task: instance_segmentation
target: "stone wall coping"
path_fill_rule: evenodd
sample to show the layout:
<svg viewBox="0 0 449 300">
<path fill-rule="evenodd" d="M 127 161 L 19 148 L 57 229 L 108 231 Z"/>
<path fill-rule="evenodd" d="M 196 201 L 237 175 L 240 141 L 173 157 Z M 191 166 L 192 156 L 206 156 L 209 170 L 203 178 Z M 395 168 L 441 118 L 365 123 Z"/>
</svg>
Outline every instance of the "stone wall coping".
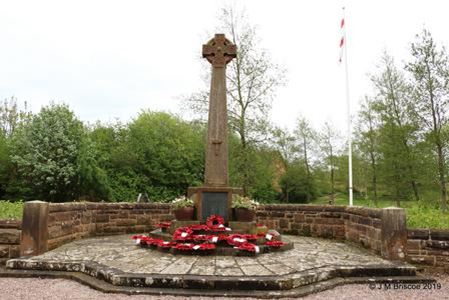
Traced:
<svg viewBox="0 0 449 300">
<path fill-rule="evenodd" d="M 170 208 L 172 204 L 166 203 L 143 203 L 121 202 L 67 202 L 65 203 L 50 203 L 49 209 L 50 213 L 57 212 L 73 211 L 82 210 L 89 210 L 112 209 L 144 209 L 159 208 L 163 209 Z"/>
<path fill-rule="evenodd" d="M 21 227 L 22 222 L 21 220 L 13 219 L 8 219 L 4 220 L 0 220 L 0 229 L 6 228 L 15 229 L 20 229 Z"/>
<path fill-rule="evenodd" d="M 408 229 L 408 239 L 429 240 L 449 240 L 449 229 L 427 229 L 415 228 L 413 229 Z"/>
<path fill-rule="evenodd" d="M 306 211 L 329 212 L 336 212 L 349 213 L 357 215 L 375 218 L 381 218 L 382 208 L 373 208 L 358 206 L 352 206 L 352 207 L 340 205 L 325 205 L 303 204 L 267 204 L 259 206 L 258 210 L 275 211 Z"/>
</svg>

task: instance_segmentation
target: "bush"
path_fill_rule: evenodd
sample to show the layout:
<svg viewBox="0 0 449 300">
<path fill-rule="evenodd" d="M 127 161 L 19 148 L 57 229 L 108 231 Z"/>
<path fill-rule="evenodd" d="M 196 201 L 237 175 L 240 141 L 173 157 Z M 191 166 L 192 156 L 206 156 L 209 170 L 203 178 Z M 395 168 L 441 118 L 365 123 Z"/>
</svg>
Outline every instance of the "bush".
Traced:
<svg viewBox="0 0 449 300">
<path fill-rule="evenodd" d="M 23 202 L 21 201 L 12 202 L 5 200 L 0 200 L 0 219 L 11 219 L 9 218 L 16 219 L 20 219 L 22 218 L 23 210 Z"/>
<path fill-rule="evenodd" d="M 13 138 L 12 147 L 12 160 L 17 168 L 18 177 L 17 184 L 11 186 L 10 191 L 17 193 L 26 198 L 36 198 L 52 202 L 66 201 L 76 199 L 81 196 L 86 196 L 90 198 L 103 197 L 108 197 L 106 178 L 96 164 L 94 151 L 88 139 L 82 123 L 74 115 L 66 105 L 58 105 L 52 104 L 41 109 L 39 114 L 35 115 L 30 122 L 22 124 Z"/>
</svg>

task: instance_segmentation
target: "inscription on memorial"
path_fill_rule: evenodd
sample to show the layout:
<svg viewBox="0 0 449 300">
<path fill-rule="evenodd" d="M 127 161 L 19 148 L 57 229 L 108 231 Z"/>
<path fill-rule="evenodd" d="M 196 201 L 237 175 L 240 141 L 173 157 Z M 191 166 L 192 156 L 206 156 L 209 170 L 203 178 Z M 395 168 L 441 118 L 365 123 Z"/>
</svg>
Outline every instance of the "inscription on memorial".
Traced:
<svg viewBox="0 0 449 300">
<path fill-rule="evenodd" d="M 202 195 L 203 199 L 202 206 L 202 220 L 206 220 L 210 215 L 218 215 L 222 216 L 226 220 L 228 220 L 228 192 L 203 192 Z"/>
</svg>

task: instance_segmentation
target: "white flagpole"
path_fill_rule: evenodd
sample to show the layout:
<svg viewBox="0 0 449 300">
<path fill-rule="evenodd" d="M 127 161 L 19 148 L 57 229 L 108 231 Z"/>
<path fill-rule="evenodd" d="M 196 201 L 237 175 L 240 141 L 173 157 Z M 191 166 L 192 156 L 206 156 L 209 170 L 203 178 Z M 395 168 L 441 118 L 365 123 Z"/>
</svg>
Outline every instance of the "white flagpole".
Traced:
<svg viewBox="0 0 449 300">
<path fill-rule="evenodd" d="M 352 170 L 352 133 L 351 120 L 350 99 L 349 84 L 348 67 L 347 50 L 348 44 L 346 32 L 346 24 L 345 7 L 343 7 L 343 16 L 345 24 L 344 25 L 344 49 L 345 71 L 346 90 L 347 112 L 347 123 L 348 145 L 348 154 L 349 188 L 349 206 L 353 206 L 353 180 L 352 175 L 353 177 Z"/>
</svg>

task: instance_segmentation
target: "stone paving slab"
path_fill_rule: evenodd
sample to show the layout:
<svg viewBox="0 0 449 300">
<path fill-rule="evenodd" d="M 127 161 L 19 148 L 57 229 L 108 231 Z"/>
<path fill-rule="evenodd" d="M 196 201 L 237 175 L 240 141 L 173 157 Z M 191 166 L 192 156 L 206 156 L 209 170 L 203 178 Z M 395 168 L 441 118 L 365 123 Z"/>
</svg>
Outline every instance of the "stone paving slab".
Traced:
<svg viewBox="0 0 449 300">
<path fill-rule="evenodd" d="M 267 289 L 285 290 L 337 277 L 366 276 L 415 276 L 415 268 L 409 265 L 394 263 L 383 259 L 363 249 L 337 241 L 308 237 L 286 236 L 294 245 L 294 249 L 283 252 L 273 252 L 254 257 L 210 256 L 174 255 L 147 248 L 142 248 L 131 240 L 131 235 L 121 235 L 91 238 L 75 241 L 36 257 L 15 259 L 7 261 L 7 267 L 11 269 L 29 269 L 63 271 L 78 271 L 107 281 L 116 285 L 153 287 L 204 288 Z"/>
</svg>

